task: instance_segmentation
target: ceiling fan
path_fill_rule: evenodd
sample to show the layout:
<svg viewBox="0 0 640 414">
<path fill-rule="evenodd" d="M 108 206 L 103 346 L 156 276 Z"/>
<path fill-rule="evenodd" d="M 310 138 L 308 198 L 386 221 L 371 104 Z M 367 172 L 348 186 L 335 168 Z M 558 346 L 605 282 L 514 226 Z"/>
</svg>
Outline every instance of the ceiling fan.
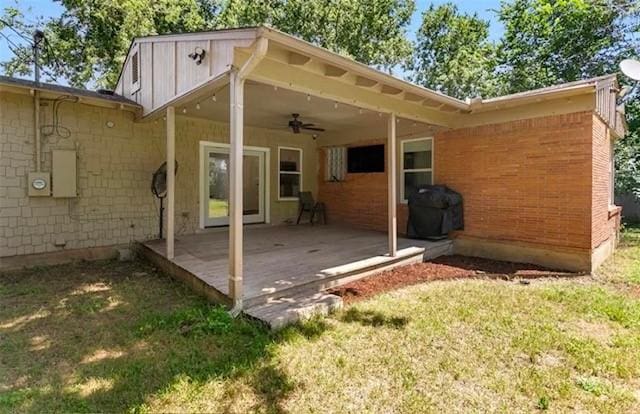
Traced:
<svg viewBox="0 0 640 414">
<path fill-rule="evenodd" d="M 324 132 L 325 129 L 317 127 L 312 123 L 304 123 L 297 118 L 300 116 L 298 113 L 292 113 L 293 119 L 288 122 L 288 127 L 292 129 L 293 133 L 298 134 L 301 129 Z"/>
</svg>

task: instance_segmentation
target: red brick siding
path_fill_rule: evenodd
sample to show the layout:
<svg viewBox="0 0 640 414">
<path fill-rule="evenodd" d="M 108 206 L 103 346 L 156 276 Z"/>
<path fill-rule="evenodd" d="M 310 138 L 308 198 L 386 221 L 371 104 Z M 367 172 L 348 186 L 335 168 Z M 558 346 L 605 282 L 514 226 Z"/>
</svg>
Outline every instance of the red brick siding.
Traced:
<svg viewBox="0 0 640 414">
<path fill-rule="evenodd" d="M 594 120 L 591 112 L 580 112 L 441 132 L 434 138 L 434 174 L 436 183 L 445 184 L 463 194 L 465 206 L 465 230 L 456 234 L 462 237 L 473 237 L 574 249 L 587 250 L 605 240 L 616 226 L 616 219 L 608 219 L 608 174 L 592 173 L 592 167 L 608 171 L 608 146 L 596 143 Z M 386 215 L 387 181 L 386 174 L 349 174 L 343 183 L 324 183 L 324 151 L 320 150 L 319 198 L 327 204 L 329 219 L 335 222 L 386 231 Z M 400 234 L 405 232 L 407 216 L 406 204 L 398 204 L 398 226 Z M 592 151 L 596 152 L 596 144 L 598 152 L 592 163 Z"/>
<path fill-rule="evenodd" d="M 611 188 L 610 171 L 611 149 L 610 145 L 611 139 L 610 130 L 600 118 L 594 115 L 593 120 L 593 154 L 592 177 L 592 224 L 591 247 L 595 248 L 615 234 L 619 226 L 619 214 L 610 214 L 609 208 Z"/>
<path fill-rule="evenodd" d="M 435 137 L 435 180 L 462 193 L 465 205 L 465 229 L 462 234 L 466 236 L 585 249 L 590 248 L 591 192 L 591 155 L 592 113 L 578 113 L 538 118 L 443 132 Z"/>
<path fill-rule="evenodd" d="M 368 173 L 346 174 L 345 180 L 340 182 L 325 182 L 324 175 L 326 151 L 320 148 L 319 160 L 320 170 L 318 175 L 319 181 L 318 189 L 320 201 L 326 204 L 328 220 L 332 223 L 345 224 L 367 229 L 387 231 L 387 190 L 388 186 L 386 173 Z M 384 143 L 384 141 L 377 140 L 360 143 L 352 146 L 372 145 Z M 387 150 L 385 145 L 385 164 L 386 162 Z"/>
</svg>

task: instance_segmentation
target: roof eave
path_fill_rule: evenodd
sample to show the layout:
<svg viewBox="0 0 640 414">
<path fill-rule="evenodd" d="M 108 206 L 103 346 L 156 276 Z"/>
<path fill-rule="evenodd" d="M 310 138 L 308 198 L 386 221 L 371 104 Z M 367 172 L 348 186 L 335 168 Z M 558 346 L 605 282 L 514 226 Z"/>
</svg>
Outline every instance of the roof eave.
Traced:
<svg viewBox="0 0 640 414">
<path fill-rule="evenodd" d="M 354 73 L 402 90 L 454 107 L 461 111 L 469 111 L 469 106 L 466 102 L 397 78 L 391 75 L 386 74 L 369 66 L 310 43 L 267 26 L 260 26 L 258 29 L 258 37 L 265 37 L 288 48 L 317 59 L 323 60 Z"/>
</svg>

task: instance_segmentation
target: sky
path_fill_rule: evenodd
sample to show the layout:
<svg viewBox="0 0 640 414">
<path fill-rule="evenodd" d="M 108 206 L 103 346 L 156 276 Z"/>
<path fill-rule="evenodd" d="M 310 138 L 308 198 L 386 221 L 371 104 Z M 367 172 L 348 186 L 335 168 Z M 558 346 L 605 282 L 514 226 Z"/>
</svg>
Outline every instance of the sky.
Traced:
<svg viewBox="0 0 640 414">
<path fill-rule="evenodd" d="M 492 10 L 497 10 L 500 4 L 500 0 L 415 0 L 416 6 L 416 11 L 412 17 L 411 22 L 408 28 L 408 37 L 413 40 L 421 22 L 421 18 L 423 11 L 427 9 L 431 3 L 438 5 L 451 1 L 456 4 L 461 12 L 465 12 L 470 14 L 477 13 L 479 17 L 490 22 L 490 39 L 494 41 L 498 40 L 502 34 L 503 28 Z M 27 17 L 34 20 L 37 16 L 50 17 L 58 16 L 62 13 L 63 9 L 58 3 L 51 0 L 0 0 L 0 9 L 10 6 L 17 7 L 23 11 Z M 0 37 L 0 61 L 7 61 L 12 57 L 12 53 L 9 48 L 6 39 Z M 2 33 L 7 36 L 15 43 L 20 43 L 20 38 L 14 33 L 7 29 L 3 29 Z"/>
</svg>

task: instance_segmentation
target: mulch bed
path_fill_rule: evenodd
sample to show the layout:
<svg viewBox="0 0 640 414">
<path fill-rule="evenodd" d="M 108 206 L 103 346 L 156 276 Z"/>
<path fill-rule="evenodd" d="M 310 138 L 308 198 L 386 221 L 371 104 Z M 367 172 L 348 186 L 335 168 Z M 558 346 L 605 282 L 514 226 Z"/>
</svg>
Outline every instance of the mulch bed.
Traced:
<svg viewBox="0 0 640 414">
<path fill-rule="evenodd" d="M 558 271 L 535 265 L 500 261 L 456 255 L 445 256 L 426 262 L 397 268 L 331 289 L 329 292 L 342 297 L 345 304 L 365 299 L 380 293 L 411 285 L 429 281 L 469 278 L 486 278 L 508 280 L 517 279 L 525 281 L 529 279 L 548 277 L 561 277 L 574 276 L 578 274 Z"/>
</svg>

